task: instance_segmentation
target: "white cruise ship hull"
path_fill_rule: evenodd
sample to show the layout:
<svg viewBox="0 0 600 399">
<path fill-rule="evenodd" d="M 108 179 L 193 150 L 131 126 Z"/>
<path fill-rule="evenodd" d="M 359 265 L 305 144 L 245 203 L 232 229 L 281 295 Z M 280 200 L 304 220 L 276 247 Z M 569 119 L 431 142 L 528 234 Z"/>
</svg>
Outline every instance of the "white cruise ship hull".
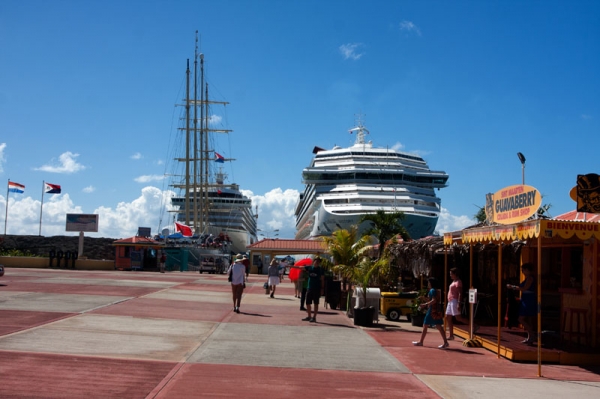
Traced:
<svg viewBox="0 0 600 399">
<path fill-rule="evenodd" d="M 322 236 L 330 236 L 335 230 L 342 229 L 348 230 L 353 226 L 358 226 L 358 233 L 360 237 L 370 226 L 366 222 L 359 225 L 359 221 L 366 213 L 357 213 L 335 214 L 330 212 L 321 204 L 316 210 L 303 221 L 302 226 L 298 226 L 298 230 L 295 239 L 313 239 Z M 430 216 L 404 213 L 404 218 L 401 222 L 411 237 L 425 237 L 433 234 L 439 217 L 436 213 Z"/>
</svg>

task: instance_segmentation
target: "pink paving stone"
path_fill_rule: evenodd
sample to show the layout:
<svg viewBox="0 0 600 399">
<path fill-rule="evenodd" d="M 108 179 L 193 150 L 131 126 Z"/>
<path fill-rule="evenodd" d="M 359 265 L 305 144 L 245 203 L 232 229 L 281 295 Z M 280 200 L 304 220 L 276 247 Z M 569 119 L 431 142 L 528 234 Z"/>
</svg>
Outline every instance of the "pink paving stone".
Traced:
<svg viewBox="0 0 600 399">
<path fill-rule="evenodd" d="M 343 398 L 347 399 L 403 396 L 401 397 L 440 398 L 413 375 L 405 374 L 299 369 L 203 364 L 185 364 L 158 394 L 155 398 L 209 398 L 224 397 L 249 399 L 254 398 Z"/>
<path fill-rule="evenodd" d="M 44 312 L 13 310 L 0 310 L 0 336 L 5 335 L 39 326 L 74 315 L 73 313 L 68 313 Z"/>
<path fill-rule="evenodd" d="M 2 288 L 5 291 L 13 291 L 36 292 L 63 294 L 105 295 L 114 296 L 129 296 L 136 297 L 145 295 L 162 290 L 165 287 L 153 287 L 114 286 L 104 285 L 82 284 L 41 283 L 43 282 L 18 282 Z"/>
<path fill-rule="evenodd" d="M 46 354 L 37 354 L 14 352 L 0 352 L 0 374 L 2 378 L 0 384 L 0 398 L 30 398 L 35 397 L 68 399 L 73 398 L 145 398 L 156 386 L 178 364 L 169 362 L 143 361 Z"/>
<path fill-rule="evenodd" d="M 96 310 L 91 313 L 125 316 L 147 317 L 168 319 L 221 322 L 231 311 L 232 304 L 188 301 L 147 298 L 136 298 L 128 301 L 105 307 Z"/>
<path fill-rule="evenodd" d="M 223 285 L 196 283 L 188 283 L 179 285 L 175 288 L 186 290 L 202 291 L 221 292 L 231 292 L 231 285 Z"/>
</svg>

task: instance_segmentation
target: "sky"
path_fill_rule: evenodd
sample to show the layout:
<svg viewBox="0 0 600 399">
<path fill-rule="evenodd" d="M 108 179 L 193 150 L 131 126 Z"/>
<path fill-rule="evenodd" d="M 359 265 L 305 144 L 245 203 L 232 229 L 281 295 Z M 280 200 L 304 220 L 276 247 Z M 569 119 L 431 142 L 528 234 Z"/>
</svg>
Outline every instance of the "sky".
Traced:
<svg viewBox="0 0 600 399">
<path fill-rule="evenodd" d="M 258 209 L 258 225 L 264 235 L 293 238 L 295 230 L 294 208 L 303 189 L 301 170 L 311 163 L 313 147 L 351 146 L 355 137 L 348 134 L 359 114 L 371 134 L 366 138 L 378 147 L 391 147 L 423 156 L 431 168 L 449 173 L 448 187 L 437 191 L 443 207 L 436 231 L 440 233 L 459 230 L 474 223 L 474 216 L 485 203 L 485 195 L 522 182 L 522 165 L 516 153 L 525 154 L 525 184 L 538 188 L 553 217 L 576 208 L 569 194 L 579 174 L 600 173 L 600 1 L 538 1 L 260 0 L 129 1 L 107 0 L 5 0 L 0 3 L 0 179 L 26 185 L 24 194 L 7 194 L 0 184 L 0 221 L 8 234 L 39 235 L 41 200 L 43 204 L 41 235 L 73 235 L 65 230 L 66 213 L 98 213 L 99 231 L 88 236 L 122 238 L 136 235 L 138 227 L 151 227 L 153 235 L 169 225 L 170 216 L 163 211 L 171 195 L 166 176 L 184 92 L 186 60 L 194 58 L 195 32 L 199 32 L 199 51 L 203 53 L 211 98 L 230 103 L 210 116 L 231 131 L 214 150 L 237 161 L 228 164 L 229 182 L 237 183 Z M 43 181 L 62 186 L 61 194 L 42 194 Z"/>
</svg>

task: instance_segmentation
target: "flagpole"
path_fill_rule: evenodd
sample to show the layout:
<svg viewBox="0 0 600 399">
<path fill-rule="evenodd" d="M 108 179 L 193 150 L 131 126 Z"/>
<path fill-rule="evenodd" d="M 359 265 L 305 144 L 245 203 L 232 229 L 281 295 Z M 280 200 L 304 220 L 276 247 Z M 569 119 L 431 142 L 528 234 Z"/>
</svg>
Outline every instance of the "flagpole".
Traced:
<svg viewBox="0 0 600 399">
<path fill-rule="evenodd" d="M 43 181 L 42 188 L 42 193 L 40 210 L 40 214 L 39 229 L 39 236 L 41 236 L 42 222 L 43 203 L 44 199 L 45 183 L 44 179 Z"/>
<path fill-rule="evenodd" d="M 9 197 L 9 193 L 10 179 L 8 179 L 7 188 L 6 203 L 5 210 L 6 208 L 5 219 L 4 234 L 6 237 L 7 227 L 7 217 L 8 213 Z"/>
</svg>

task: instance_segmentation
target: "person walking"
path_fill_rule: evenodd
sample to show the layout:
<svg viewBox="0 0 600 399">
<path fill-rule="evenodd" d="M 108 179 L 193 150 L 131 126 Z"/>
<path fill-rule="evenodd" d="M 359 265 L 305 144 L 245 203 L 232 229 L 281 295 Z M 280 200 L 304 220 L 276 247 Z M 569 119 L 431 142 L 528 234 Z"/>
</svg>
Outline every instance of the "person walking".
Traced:
<svg viewBox="0 0 600 399">
<path fill-rule="evenodd" d="M 235 261 L 229 268 L 228 272 L 230 276 L 230 280 L 232 289 L 233 305 L 233 309 L 236 313 L 240 314 L 240 307 L 243 290 L 245 287 L 245 267 L 242 262 L 243 258 L 243 254 L 238 254 L 235 259 Z"/>
<path fill-rule="evenodd" d="M 274 299 L 274 295 L 276 288 L 276 286 L 280 283 L 278 266 L 279 264 L 276 258 L 273 258 L 270 263 L 268 270 L 268 283 L 270 290 L 270 297 Z"/>
<path fill-rule="evenodd" d="M 160 258 L 160 273 L 164 273 L 165 272 L 166 254 L 163 250 L 161 257 Z"/>
<path fill-rule="evenodd" d="M 260 275 L 264 274 L 263 273 L 263 263 L 261 258 L 259 257 L 257 261 L 257 273 Z"/>
<path fill-rule="evenodd" d="M 533 267 L 531 263 L 526 263 L 521 266 L 522 274 L 526 277 L 519 286 L 513 285 L 507 285 L 507 289 L 511 289 L 521 291 L 521 297 L 519 311 L 519 322 L 524 328 L 527 333 L 527 338 L 521 342 L 528 345 L 532 345 L 534 341 L 533 337 L 535 336 L 534 327 L 534 317 L 537 316 L 537 310 L 536 281 L 533 274 Z"/>
<path fill-rule="evenodd" d="M 312 266 L 303 267 L 291 266 L 293 268 L 302 268 L 306 271 L 308 278 L 306 296 L 306 306 L 307 316 L 301 320 L 313 323 L 317 323 L 316 317 L 318 313 L 319 303 L 320 297 L 323 293 L 324 287 L 324 270 L 320 267 L 321 261 L 321 257 L 316 257 L 313 261 Z"/>
<path fill-rule="evenodd" d="M 458 268 L 451 268 L 449 273 L 452 280 L 452 282 L 449 287 L 447 298 L 448 302 L 445 314 L 446 318 L 446 323 L 449 333 L 448 340 L 454 340 L 454 335 L 453 324 L 455 318 L 463 324 L 469 325 L 469 321 L 464 317 L 462 315 L 462 301 L 463 287 L 462 282 L 459 276 Z"/>
<path fill-rule="evenodd" d="M 306 300 L 306 296 L 308 285 L 308 274 L 305 270 L 301 270 L 299 275 L 299 279 L 298 282 L 301 287 L 300 305 L 300 309 L 301 311 L 305 311 L 307 310 L 305 306 Z"/>
<path fill-rule="evenodd" d="M 427 302 L 421 304 L 418 308 L 427 307 L 427 312 L 424 319 L 424 322 L 421 336 L 419 341 L 414 341 L 411 343 L 415 346 L 422 346 L 429 326 L 434 327 L 438 330 L 443 339 L 443 344 L 437 347 L 443 350 L 449 346 L 443 326 L 443 314 L 441 310 L 441 293 L 438 288 L 438 284 L 436 279 L 431 276 L 428 280 L 428 298 Z"/>
<path fill-rule="evenodd" d="M 242 262 L 245 268 L 246 282 L 248 279 L 250 268 L 250 261 L 247 256 L 247 255 L 244 254 L 243 257 Z"/>
</svg>

